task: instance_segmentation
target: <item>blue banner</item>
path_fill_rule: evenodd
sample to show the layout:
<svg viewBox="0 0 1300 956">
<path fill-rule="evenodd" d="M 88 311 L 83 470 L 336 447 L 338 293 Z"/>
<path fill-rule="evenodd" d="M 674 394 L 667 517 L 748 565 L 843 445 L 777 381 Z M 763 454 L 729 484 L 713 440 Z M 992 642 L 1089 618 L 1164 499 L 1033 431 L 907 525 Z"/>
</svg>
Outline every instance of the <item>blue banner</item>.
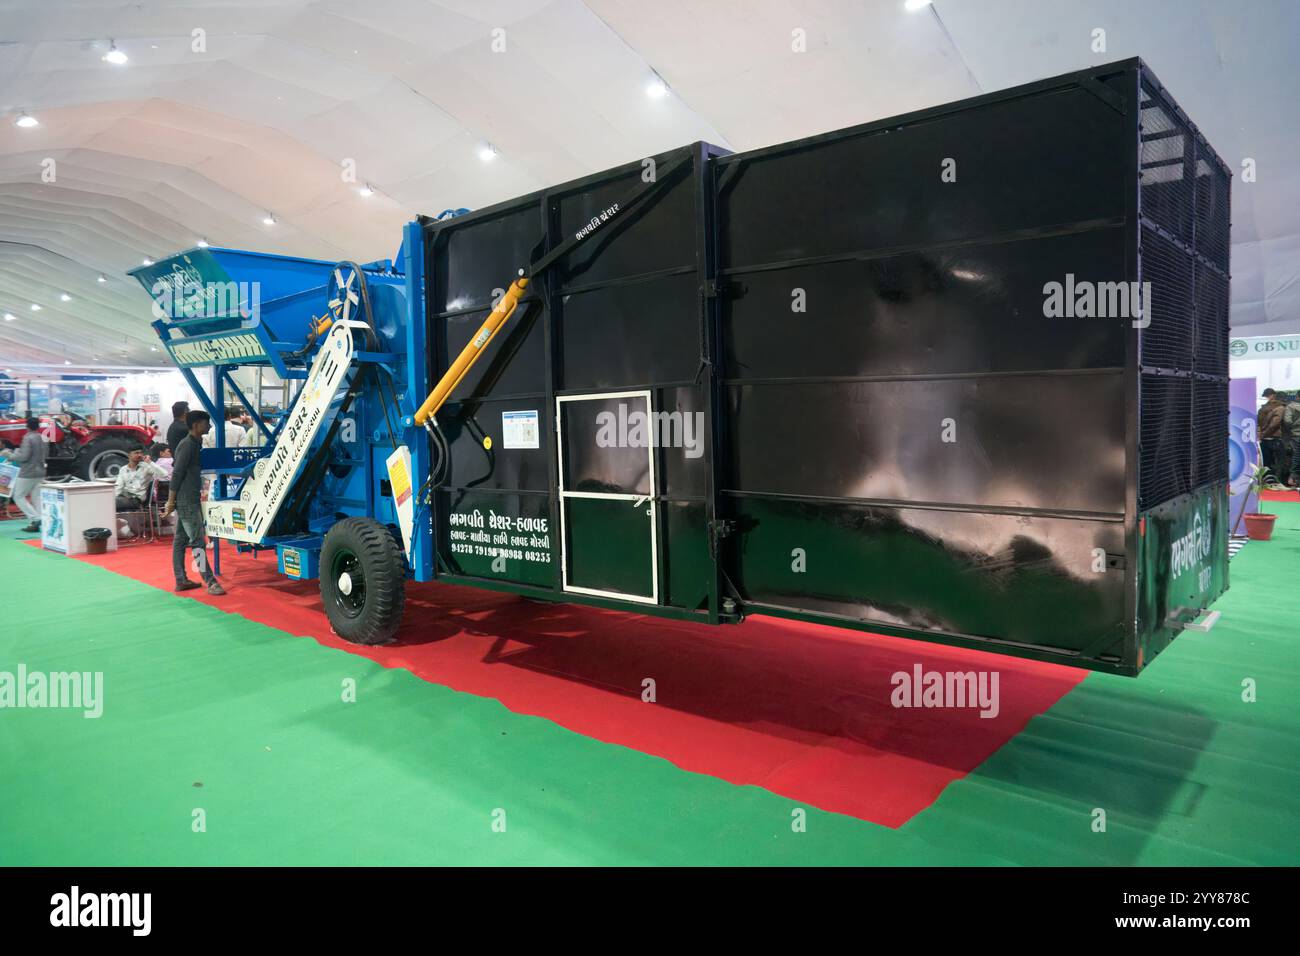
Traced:
<svg viewBox="0 0 1300 956">
<path fill-rule="evenodd" d="M 1258 508 L 1257 495 L 1246 493 L 1255 465 L 1260 462 L 1257 429 L 1257 379 L 1253 378 L 1231 378 L 1229 398 L 1229 447 L 1230 529 L 1237 528 L 1239 517 L 1243 509 L 1253 513 Z"/>
<path fill-rule="evenodd" d="M 200 464 L 202 470 L 227 470 L 241 471 L 251 465 L 264 455 L 270 449 L 263 447 L 229 447 L 225 448 L 201 448 Z"/>
</svg>

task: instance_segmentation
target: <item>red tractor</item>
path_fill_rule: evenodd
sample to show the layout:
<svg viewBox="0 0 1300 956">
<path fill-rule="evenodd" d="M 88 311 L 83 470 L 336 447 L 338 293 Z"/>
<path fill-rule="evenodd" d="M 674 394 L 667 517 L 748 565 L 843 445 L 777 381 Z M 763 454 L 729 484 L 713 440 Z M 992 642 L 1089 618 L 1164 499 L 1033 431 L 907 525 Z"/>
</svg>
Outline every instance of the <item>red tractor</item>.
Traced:
<svg viewBox="0 0 1300 956">
<path fill-rule="evenodd" d="M 41 415 L 41 432 L 48 444 L 47 469 L 49 475 L 72 474 L 83 479 L 114 479 L 133 448 L 147 449 L 154 443 L 154 432 L 145 425 L 119 425 L 93 426 L 77 417 Z M 0 420 L 0 445 L 6 448 L 17 448 L 26 432 L 26 419 L 5 418 Z"/>
</svg>

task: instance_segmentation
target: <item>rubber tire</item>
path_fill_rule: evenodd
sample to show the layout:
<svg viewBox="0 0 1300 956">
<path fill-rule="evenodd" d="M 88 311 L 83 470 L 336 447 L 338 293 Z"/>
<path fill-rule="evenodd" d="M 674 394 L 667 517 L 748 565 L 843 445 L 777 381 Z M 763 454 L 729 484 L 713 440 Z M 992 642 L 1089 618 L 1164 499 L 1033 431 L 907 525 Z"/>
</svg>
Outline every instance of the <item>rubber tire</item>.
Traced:
<svg viewBox="0 0 1300 956">
<path fill-rule="evenodd" d="M 326 614 L 335 633 L 352 644 L 373 645 L 389 642 L 402 621 L 404 605 L 405 565 L 401 549 L 387 528 L 370 518 L 350 517 L 337 522 L 326 534 L 320 557 L 320 590 Z M 346 614 L 340 604 L 341 595 L 333 569 L 336 556 L 344 549 L 355 556 L 364 579 L 366 601 L 356 616 Z"/>
<path fill-rule="evenodd" d="M 82 446 L 77 456 L 73 469 L 75 475 L 84 480 L 93 480 L 96 476 L 90 475 L 90 469 L 94 459 L 105 452 L 120 451 L 124 459 L 130 451 L 139 448 L 143 450 L 145 446 L 126 438 L 110 435 L 106 435 L 91 440 Z M 105 479 L 116 477 L 105 475 Z"/>
</svg>

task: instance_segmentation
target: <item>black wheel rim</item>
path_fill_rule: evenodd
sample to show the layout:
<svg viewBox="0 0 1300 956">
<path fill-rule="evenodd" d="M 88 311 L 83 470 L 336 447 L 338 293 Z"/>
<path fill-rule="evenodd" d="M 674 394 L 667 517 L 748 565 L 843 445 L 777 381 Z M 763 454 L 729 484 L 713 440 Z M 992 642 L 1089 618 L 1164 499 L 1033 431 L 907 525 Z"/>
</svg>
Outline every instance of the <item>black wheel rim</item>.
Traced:
<svg viewBox="0 0 1300 956">
<path fill-rule="evenodd" d="M 365 579 L 361 564 L 355 553 L 348 549 L 344 548 L 335 553 L 331 568 L 334 585 L 336 606 L 346 617 L 353 618 L 359 617 L 365 607 L 366 597 Z M 345 573 L 350 583 L 348 593 L 344 593 L 343 584 Z"/>
</svg>

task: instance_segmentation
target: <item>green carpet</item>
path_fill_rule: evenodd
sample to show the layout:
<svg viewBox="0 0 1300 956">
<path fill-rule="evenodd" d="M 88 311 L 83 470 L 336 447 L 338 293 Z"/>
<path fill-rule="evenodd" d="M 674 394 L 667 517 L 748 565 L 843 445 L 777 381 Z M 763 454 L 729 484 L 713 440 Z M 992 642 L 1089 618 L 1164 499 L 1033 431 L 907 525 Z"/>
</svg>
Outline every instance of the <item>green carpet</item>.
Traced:
<svg viewBox="0 0 1300 956">
<path fill-rule="evenodd" d="M 495 701 L 457 692 L 161 591 L 98 568 L 19 544 L 16 521 L 0 523 L 0 575 L 11 611 L 0 635 L 0 670 L 104 672 L 106 705 L 101 719 L 51 709 L 0 710 L 0 865 L 223 864 L 1143 864 L 1296 863 L 1300 834 L 1300 663 L 1300 598 L 1288 579 L 1300 565 L 1300 505 L 1274 505 L 1281 516 L 1275 542 L 1249 544 L 1232 563 L 1232 589 L 1218 606 L 1224 617 L 1210 634 L 1185 633 L 1137 680 L 1094 674 L 969 776 L 949 786 L 935 805 L 898 830 L 808 808 L 806 832 L 791 832 L 793 800 L 678 769 L 664 760 L 574 734 L 546 720 L 512 713 Z M 1258 703 L 1241 702 L 1242 679 L 1257 681 Z M 1107 811 L 1107 832 L 1092 832 L 1093 808 Z M 357 702 L 341 701 L 347 678 L 356 681 Z M 192 832 L 194 809 L 205 813 L 206 832 Z M 495 811 L 504 811 L 505 832 L 493 830 Z"/>
</svg>

